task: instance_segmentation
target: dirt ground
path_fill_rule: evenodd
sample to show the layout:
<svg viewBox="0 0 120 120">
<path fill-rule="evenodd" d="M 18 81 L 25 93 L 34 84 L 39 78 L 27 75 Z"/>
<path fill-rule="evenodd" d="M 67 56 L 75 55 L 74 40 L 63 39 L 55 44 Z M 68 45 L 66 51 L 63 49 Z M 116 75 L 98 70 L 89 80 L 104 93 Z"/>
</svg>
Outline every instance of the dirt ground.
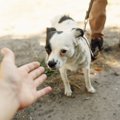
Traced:
<svg viewBox="0 0 120 120">
<path fill-rule="evenodd" d="M 83 75 L 80 69 L 76 72 L 68 72 L 68 74 L 71 84 L 73 92 L 73 96 L 71 97 L 66 97 L 63 93 L 64 90 L 62 81 L 58 72 L 58 71 L 54 72 L 50 72 L 46 67 L 46 72 L 48 75 L 48 80 L 39 88 L 49 85 L 53 88 L 53 92 L 35 103 L 35 104 L 26 109 L 22 111 L 19 111 L 14 118 L 14 120 L 119 120 L 120 118 L 120 63 L 120 49 L 119 44 L 118 44 L 114 46 L 110 46 L 107 44 L 105 44 L 105 49 L 95 62 L 92 63 L 91 68 L 91 78 L 93 85 L 96 89 L 97 92 L 94 94 L 88 94 L 85 88 Z M 44 48 L 39 45 L 40 36 L 36 36 L 24 39 L 19 39 L 13 38 L 10 36 L 5 36 L 7 37 L 2 37 L 0 41 L 0 48 L 5 47 L 5 46 L 10 48 L 15 52 L 16 58 L 16 64 L 19 66 L 26 63 L 36 60 L 40 61 L 40 62 L 44 60 L 45 52 Z M 113 40 L 119 39 L 119 30 L 118 32 L 116 31 L 120 29 L 116 27 L 111 27 L 113 28 L 106 28 L 105 31 L 105 41 L 112 39 Z M 1 57 L 0 57 L 1 60 L 3 58 Z M 44 65 L 43 62 L 42 65 Z"/>
<path fill-rule="evenodd" d="M 43 85 L 39 87 L 39 89 L 45 86 L 50 85 L 53 89 L 52 93 L 44 97 L 28 108 L 17 113 L 13 120 L 120 120 L 120 42 L 119 44 L 120 38 L 120 23 L 118 27 L 118 24 L 120 16 L 119 12 L 120 4 L 119 0 L 116 3 L 109 5 L 110 9 L 108 9 L 108 20 L 107 25 L 104 31 L 105 35 L 104 51 L 99 56 L 97 60 L 91 64 L 91 77 L 92 83 L 96 90 L 96 94 L 90 94 L 86 91 L 84 81 L 83 75 L 80 68 L 75 72 L 68 72 L 68 76 L 70 81 L 73 92 L 72 97 L 66 97 L 63 92 L 64 92 L 64 88 L 58 71 L 49 71 L 46 67 L 46 74 L 48 75 L 48 79 Z M 0 37 L 0 48 L 7 47 L 11 49 L 15 52 L 17 66 L 20 66 L 26 63 L 37 60 L 41 62 L 44 67 L 44 63 L 45 53 L 44 46 L 41 46 L 40 43 L 44 42 L 44 35 L 42 34 L 40 35 L 36 35 L 34 36 L 17 38 L 9 35 L 8 36 Z M 115 19 L 113 21 L 110 11 L 114 15 Z M 0 61 L 2 60 L 2 56 L 0 54 Z M 112 10 L 111 6 L 114 6 Z M 113 11 L 116 10 L 117 12 Z"/>
</svg>

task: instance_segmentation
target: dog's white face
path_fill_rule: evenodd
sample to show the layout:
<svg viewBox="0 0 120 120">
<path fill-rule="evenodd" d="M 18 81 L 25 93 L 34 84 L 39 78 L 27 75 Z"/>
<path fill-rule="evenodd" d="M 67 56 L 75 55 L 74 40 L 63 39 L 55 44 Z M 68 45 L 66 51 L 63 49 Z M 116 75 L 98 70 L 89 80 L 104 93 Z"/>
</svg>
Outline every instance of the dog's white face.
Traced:
<svg viewBox="0 0 120 120">
<path fill-rule="evenodd" d="M 63 31 L 56 31 L 54 28 L 50 29 L 50 27 L 48 31 L 47 29 L 47 37 L 46 44 L 45 48 L 47 53 L 48 53 L 47 63 L 48 67 L 54 69 L 58 69 L 62 67 L 66 63 L 67 59 L 72 57 L 74 54 L 75 50 L 75 46 L 76 46 L 78 41 L 76 37 L 75 36 L 75 30 Z"/>
</svg>

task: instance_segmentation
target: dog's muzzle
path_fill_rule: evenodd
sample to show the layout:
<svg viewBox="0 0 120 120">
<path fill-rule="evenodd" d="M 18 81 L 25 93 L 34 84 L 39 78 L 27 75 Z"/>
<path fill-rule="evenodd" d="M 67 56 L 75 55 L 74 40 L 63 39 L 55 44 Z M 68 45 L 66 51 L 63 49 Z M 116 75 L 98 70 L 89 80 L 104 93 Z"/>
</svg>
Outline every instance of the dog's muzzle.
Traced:
<svg viewBox="0 0 120 120">
<path fill-rule="evenodd" d="M 49 61 L 48 64 L 49 67 L 53 69 L 56 67 L 57 62 L 53 61 Z"/>
</svg>

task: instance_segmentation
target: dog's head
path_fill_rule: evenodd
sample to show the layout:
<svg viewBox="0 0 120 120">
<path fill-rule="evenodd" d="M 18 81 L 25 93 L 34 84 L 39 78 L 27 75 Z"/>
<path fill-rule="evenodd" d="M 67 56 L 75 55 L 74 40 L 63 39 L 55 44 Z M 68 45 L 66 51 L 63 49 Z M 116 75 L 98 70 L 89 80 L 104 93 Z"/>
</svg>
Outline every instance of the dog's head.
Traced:
<svg viewBox="0 0 120 120">
<path fill-rule="evenodd" d="M 83 36 L 83 30 L 82 30 L 78 28 L 74 28 L 70 30 L 58 31 L 54 28 L 47 28 L 46 44 L 45 48 L 48 55 L 47 62 L 48 67 L 54 69 L 58 69 L 62 67 L 66 62 L 68 58 L 70 58 L 74 55 L 75 49 L 75 48 L 78 44 L 79 37 Z"/>
</svg>

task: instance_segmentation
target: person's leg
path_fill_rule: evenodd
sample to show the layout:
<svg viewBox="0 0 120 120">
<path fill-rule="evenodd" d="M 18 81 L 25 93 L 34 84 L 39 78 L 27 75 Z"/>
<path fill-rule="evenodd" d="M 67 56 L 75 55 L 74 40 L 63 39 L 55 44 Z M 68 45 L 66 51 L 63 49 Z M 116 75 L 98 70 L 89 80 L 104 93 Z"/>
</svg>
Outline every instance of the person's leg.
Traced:
<svg viewBox="0 0 120 120">
<path fill-rule="evenodd" d="M 94 0 L 90 13 L 89 22 L 91 30 L 91 48 L 94 54 L 96 51 L 97 48 L 100 52 L 102 50 L 103 42 L 103 35 L 102 31 L 103 31 L 106 19 L 106 10 L 107 0 Z"/>
</svg>

